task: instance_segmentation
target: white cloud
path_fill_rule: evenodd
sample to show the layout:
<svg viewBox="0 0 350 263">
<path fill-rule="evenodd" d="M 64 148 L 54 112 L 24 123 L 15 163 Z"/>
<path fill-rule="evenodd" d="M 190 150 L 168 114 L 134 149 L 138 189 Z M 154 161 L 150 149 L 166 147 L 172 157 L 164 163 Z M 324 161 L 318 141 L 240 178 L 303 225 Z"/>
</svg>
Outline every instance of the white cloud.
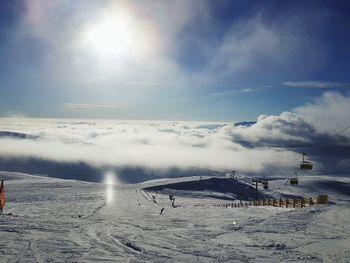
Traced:
<svg viewBox="0 0 350 263">
<path fill-rule="evenodd" d="M 321 97 L 316 99 L 313 103 L 302 106 L 295 109 L 294 112 L 302 117 L 306 121 L 312 125 L 319 132 L 328 134 L 332 136 L 343 129 L 350 124 L 350 97 L 341 95 L 341 94 L 334 92 L 327 92 Z M 348 136 L 349 139 L 349 133 Z"/>
<path fill-rule="evenodd" d="M 84 162 L 96 167 L 112 166 L 117 167 L 124 166 L 138 166 L 150 169 L 167 169 L 174 168 L 185 169 L 194 167 L 216 169 L 234 169 L 244 172 L 270 172 L 296 168 L 301 155 L 295 152 L 296 147 L 308 147 L 312 153 L 310 158 L 316 161 L 327 156 L 327 152 L 318 152 L 314 150 L 323 147 L 340 147 L 341 151 L 349 151 L 350 143 L 350 134 L 347 130 L 340 135 L 334 135 L 335 131 L 341 130 L 350 123 L 350 99 L 337 93 L 327 93 L 312 103 L 296 109 L 292 112 L 285 112 L 277 116 L 270 116 L 262 115 L 258 118 L 257 123 L 249 127 L 240 126 L 236 127 L 230 123 L 222 124 L 186 122 L 110 121 L 80 121 L 36 120 L 25 119 L 21 121 L 8 119 L 1 119 L 1 129 L 37 135 L 37 139 L 21 139 L 0 138 L 0 155 L 4 157 L 32 157 L 62 162 Z M 338 161 L 344 164 L 344 156 Z"/>
<path fill-rule="evenodd" d="M 310 20 L 310 15 L 301 11 L 286 18 L 278 17 L 273 25 L 265 18 L 263 9 L 250 16 L 242 18 L 232 23 L 223 35 L 217 36 L 211 33 L 210 29 L 216 29 L 213 25 L 216 21 L 208 5 L 202 1 L 179 1 L 169 2 L 155 1 L 151 2 L 107 1 L 103 4 L 76 0 L 74 4 L 67 5 L 62 2 L 33 0 L 26 2 L 26 9 L 21 21 L 13 31 L 18 33 L 12 41 L 20 45 L 28 42 L 42 48 L 43 56 L 37 56 L 33 69 L 45 69 L 48 81 L 58 83 L 61 89 L 76 89 L 78 93 L 88 87 L 95 87 L 96 94 L 113 86 L 113 95 L 130 88 L 137 89 L 146 97 L 149 89 L 166 89 L 170 91 L 177 90 L 181 97 L 208 83 L 215 83 L 219 80 L 230 82 L 234 79 L 248 80 L 240 73 L 246 73 L 251 77 L 255 72 L 267 74 L 273 73 L 275 69 L 299 69 L 302 60 L 302 72 L 309 72 L 321 67 L 323 59 L 317 41 L 311 38 L 300 25 L 302 20 Z M 117 15 L 119 11 L 125 12 L 135 25 L 137 38 L 132 43 L 138 46 L 119 56 L 100 56 L 89 47 L 83 46 L 87 43 L 81 37 L 85 31 L 99 23 L 107 16 Z M 189 71 L 185 63 L 177 59 L 179 53 L 188 51 L 181 49 L 181 34 L 199 24 L 206 28 L 205 37 L 209 41 L 203 41 L 203 36 L 195 34 L 187 44 L 193 45 L 200 57 L 204 57 L 201 69 L 195 72 Z M 310 22 L 322 25 L 324 15 L 319 11 L 319 21 Z M 124 83 L 134 83 L 126 88 Z M 130 95 L 129 100 L 135 99 Z M 154 85 L 148 83 L 162 83 Z M 147 50 L 142 49 L 147 45 Z M 21 49 L 27 50 L 27 46 Z"/>
<path fill-rule="evenodd" d="M 241 79 L 243 74 L 249 78 L 256 75 L 273 75 L 277 72 L 281 72 L 288 71 L 288 75 L 292 75 L 298 72 L 298 75 L 303 75 L 308 72 L 312 72 L 318 69 L 324 65 L 325 58 L 321 50 L 320 45 L 317 40 L 312 37 L 302 25 L 303 23 L 308 24 L 307 21 L 311 15 L 306 12 L 300 10 L 292 15 L 287 16 L 275 17 L 272 25 L 265 15 L 265 10 L 261 10 L 256 14 L 231 25 L 231 27 L 217 45 L 211 47 L 208 57 L 208 64 L 204 72 L 202 77 L 208 81 L 208 79 Z M 321 24 L 324 23 L 325 15 L 321 11 L 319 17 L 308 22 Z"/>
<path fill-rule="evenodd" d="M 63 108 L 66 109 L 72 110 L 79 109 L 118 109 L 125 108 L 125 105 L 112 105 L 98 104 L 94 104 L 70 103 L 63 103 Z"/>
<path fill-rule="evenodd" d="M 114 123 L 92 122 L 82 123 L 49 121 L 42 123 L 29 124 L 21 128 L 17 125 L 17 131 L 40 135 L 40 139 L 34 140 L 27 140 L 1 139 L 1 156 L 9 156 L 32 157 L 65 162 L 73 162 L 82 161 L 97 167 L 101 167 L 105 165 L 116 166 L 141 166 L 153 169 L 168 169 L 174 167 L 184 169 L 193 167 L 206 168 L 238 169 L 242 171 L 260 171 L 265 165 L 278 156 L 290 157 L 292 154 L 282 149 L 247 149 L 231 141 L 229 137 L 223 135 L 219 132 L 223 127 L 215 128 L 200 126 L 196 123 L 136 122 Z M 6 124 L 1 126 L 6 129 Z"/>
<path fill-rule="evenodd" d="M 312 81 L 286 81 L 288 82 L 284 82 L 283 85 L 291 87 L 304 88 L 321 88 L 319 89 L 333 88 L 350 87 L 350 84 L 345 83 L 333 82 Z"/>
<path fill-rule="evenodd" d="M 249 127 L 240 127 L 234 128 L 230 127 L 226 127 L 227 133 L 231 136 L 233 141 L 238 141 L 246 143 L 255 147 L 256 145 L 267 146 L 284 146 L 307 145 L 318 143 L 320 144 L 325 143 L 325 137 L 329 137 L 327 143 L 332 140 L 336 141 L 338 138 L 334 135 L 350 124 L 350 98 L 334 92 L 327 92 L 321 97 L 314 100 L 313 102 L 295 109 L 291 112 L 284 112 L 277 116 L 262 115 L 258 117 L 257 123 Z M 345 131 L 342 135 L 350 139 L 350 134 Z M 348 140 L 343 143 L 349 144 Z"/>
</svg>

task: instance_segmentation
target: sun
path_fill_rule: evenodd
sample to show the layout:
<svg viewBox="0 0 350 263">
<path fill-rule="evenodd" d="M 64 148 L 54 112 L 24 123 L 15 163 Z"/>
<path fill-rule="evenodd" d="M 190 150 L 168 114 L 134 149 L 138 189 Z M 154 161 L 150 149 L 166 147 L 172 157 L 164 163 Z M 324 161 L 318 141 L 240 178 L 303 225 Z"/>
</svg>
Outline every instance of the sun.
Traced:
<svg viewBox="0 0 350 263">
<path fill-rule="evenodd" d="M 87 46 L 100 55 L 109 56 L 120 56 L 132 50 L 132 47 L 135 40 L 135 26 L 131 18 L 127 14 L 119 13 L 112 16 L 108 16 L 103 18 L 95 24 L 91 25 L 85 32 L 85 39 Z"/>
<path fill-rule="evenodd" d="M 139 65 L 140 61 L 151 61 L 158 60 L 162 51 L 161 39 L 158 32 L 157 28 L 150 19 L 142 17 L 131 9 L 119 7 L 121 8 L 110 8 L 98 14 L 92 19 L 83 23 L 76 36 L 74 43 L 75 50 L 77 55 L 76 58 L 77 65 L 88 65 L 89 68 L 93 68 L 95 73 L 103 78 L 110 76 L 116 76 L 115 73 L 122 74 L 126 74 L 127 66 L 134 65 Z"/>
</svg>

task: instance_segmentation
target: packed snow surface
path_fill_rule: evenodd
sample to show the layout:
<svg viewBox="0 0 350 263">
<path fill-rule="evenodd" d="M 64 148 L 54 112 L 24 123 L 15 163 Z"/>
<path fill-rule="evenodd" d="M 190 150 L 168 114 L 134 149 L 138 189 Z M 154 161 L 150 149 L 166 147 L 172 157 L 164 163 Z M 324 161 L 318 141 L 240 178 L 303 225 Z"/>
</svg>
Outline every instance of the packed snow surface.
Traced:
<svg viewBox="0 0 350 263">
<path fill-rule="evenodd" d="M 246 181 L 232 183 L 231 179 L 226 179 L 228 183 L 237 188 L 230 191 L 223 191 L 222 185 L 216 188 L 210 178 L 166 179 L 131 185 L 112 185 L 113 180 L 106 180 L 106 184 L 91 183 L 6 172 L 0 172 L 0 179 L 5 181 L 7 203 L 4 212 L 0 217 L 0 262 L 7 262 L 350 262 L 350 197 L 349 188 L 350 180 L 346 178 L 321 176 L 301 177 L 297 187 L 289 185 L 282 179 L 272 181 L 265 195 L 276 196 L 290 195 L 301 196 L 314 196 L 318 194 L 328 194 L 331 202 L 327 205 L 319 205 L 301 209 L 291 209 L 271 207 L 221 208 L 216 206 L 234 199 L 247 185 Z M 171 205 L 168 194 L 173 194 L 176 198 L 174 209 Z M 208 190 L 202 184 L 206 182 L 212 182 Z M 184 190 L 181 184 L 185 181 L 190 182 Z M 163 214 L 159 215 L 161 208 L 164 208 Z M 150 187 L 159 187 L 151 191 Z"/>
</svg>

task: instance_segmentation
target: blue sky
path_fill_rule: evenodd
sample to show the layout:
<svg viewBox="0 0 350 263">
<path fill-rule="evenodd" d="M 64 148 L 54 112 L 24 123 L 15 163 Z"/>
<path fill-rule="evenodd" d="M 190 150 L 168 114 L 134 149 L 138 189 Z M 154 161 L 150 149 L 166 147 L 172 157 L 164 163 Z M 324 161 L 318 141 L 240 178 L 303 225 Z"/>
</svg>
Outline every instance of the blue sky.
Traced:
<svg viewBox="0 0 350 263">
<path fill-rule="evenodd" d="M 14 1 L 2 0 L 0 7 L 0 116 L 54 117 L 61 118 L 99 118 L 224 121 L 253 120 L 260 114 L 278 114 L 309 102 L 328 91 L 334 91 L 348 97 L 350 93 L 350 33 L 349 3 L 345 1 L 221 1 L 62 1 L 49 0 Z"/>
</svg>

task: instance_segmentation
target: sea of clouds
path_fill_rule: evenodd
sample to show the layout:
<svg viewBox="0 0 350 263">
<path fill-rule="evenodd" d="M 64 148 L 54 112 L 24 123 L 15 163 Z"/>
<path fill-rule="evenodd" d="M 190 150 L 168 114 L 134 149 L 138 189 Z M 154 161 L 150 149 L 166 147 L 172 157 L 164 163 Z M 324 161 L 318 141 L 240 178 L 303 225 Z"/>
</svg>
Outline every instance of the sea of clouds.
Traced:
<svg viewBox="0 0 350 263">
<path fill-rule="evenodd" d="M 276 116 L 260 115 L 255 123 L 217 123 L 145 121 L 95 120 L 77 120 L 10 118 L 0 120 L 0 169 L 45 174 L 62 177 L 66 172 L 74 176 L 67 177 L 97 181 L 100 174 L 113 170 L 125 181 L 131 182 L 149 179 L 156 177 L 189 175 L 208 172 L 236 170 L 243 174 L 262 174 L 288 176 L 297 171 L 302 152 L 306 152 L 308 160 L 314 161 L 315 168 L 311 173 L 338 173 L 347 174 L 350 167 L 350 128 L 346 129 L 350 124 L 350 97 L 333 92 L 329 92 L 308 104 Z"/>
</svg>

